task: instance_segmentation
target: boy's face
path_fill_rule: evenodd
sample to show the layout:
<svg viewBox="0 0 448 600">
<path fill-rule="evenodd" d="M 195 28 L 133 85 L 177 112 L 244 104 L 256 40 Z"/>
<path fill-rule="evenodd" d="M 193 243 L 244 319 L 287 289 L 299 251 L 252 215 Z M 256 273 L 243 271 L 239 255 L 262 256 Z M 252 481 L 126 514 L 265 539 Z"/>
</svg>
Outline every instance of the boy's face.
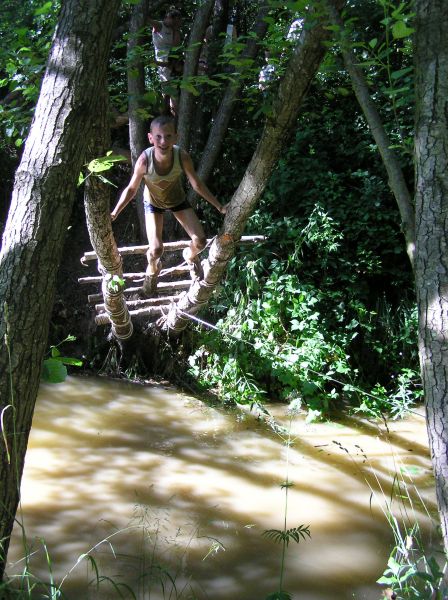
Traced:
<svg viewBox="0 0 448 600">
<path fill-rule="evenodd" d="M 148 135 L 149 142 L 153 144 L 158 154 L 164 156 L 169 155 L 172 151 L 173 146 L 177 140 L 177 134 L 173 124 L 170 123 L 165 125 L 154 125 Z"/>
</svg>

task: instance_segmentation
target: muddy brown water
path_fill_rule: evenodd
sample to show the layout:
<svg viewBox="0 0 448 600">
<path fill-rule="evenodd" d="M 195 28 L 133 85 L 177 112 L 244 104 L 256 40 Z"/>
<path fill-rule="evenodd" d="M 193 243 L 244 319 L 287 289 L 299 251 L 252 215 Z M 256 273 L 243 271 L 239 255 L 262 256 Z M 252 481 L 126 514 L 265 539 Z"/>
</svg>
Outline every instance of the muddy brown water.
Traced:
<svg viewBox="0 0 448 600">
<path fill-rule="evenodd" d="M 437 548 L 435 495 L 423 411 L 399 422 L 380 423 L 346 415 L 335 422 L 307 424 L 303 416 L 294 417 L 290 427 L 295 444 L 289 450 L 282 439 L 252 415 L 213 408 L 168 386 L 146 386 L 98 378 L 69 377 L 62 385 L 41 385 L 23 478 L 22 516 L 29 543 L 33 546 L 30 570 L 46 582 L 49 578 L 42 538 L 50 554 L 53 577 L 69 600 L 110 599 L 131 597 L 122 583 L 130 586 L 138 599 L 262 600 L 277 589 L 282 548 L 262 534 L 266 530 L 283 528 L 285 492 L 280 486 L 287 478 L 295 484 L 288 489 L 287 528 L 309 525 L 312 538 L 288 545 L 283 587 L 297 600 L 380 599 L 381 587 L 374 582 L 381 576 L 394 542 L 384 512 L 395 476 L 405 480 L 414 502 L 406 507 L 407 518 L 419 521 L 426 546 Z M 16 527 L 9 556 L 8 574 L 18 573 L 24 565 L 20 528 Z M 90 552 L 103 579 L 98 589 L 92 582 L 94 573 L 82 556 Z M 277 420 L 288 427 L 289 419 L 284 406 L 269 407 Z M 397 516 L 405 514 L 401 501 L 392 501 Z"/>
</svg>

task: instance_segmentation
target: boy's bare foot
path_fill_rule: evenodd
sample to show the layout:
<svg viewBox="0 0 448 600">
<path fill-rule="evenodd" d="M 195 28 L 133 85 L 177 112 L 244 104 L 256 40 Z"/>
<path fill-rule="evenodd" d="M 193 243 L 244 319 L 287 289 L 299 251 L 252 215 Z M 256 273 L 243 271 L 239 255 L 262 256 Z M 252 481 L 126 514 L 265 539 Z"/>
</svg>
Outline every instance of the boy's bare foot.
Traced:
<svg viewBox="0 0 448 600">
<path fill-rule="evenodd" d="M 182 253 L 183 257 L 186 262 L 190 272 L 190 276 L 193 280 L 198 279 L 200 280 L 203 279 L 204 275 L 201 263 L 198 254 L 192 260 L 190 257 L 190 250 L 187 246 Z"/>
</svg>

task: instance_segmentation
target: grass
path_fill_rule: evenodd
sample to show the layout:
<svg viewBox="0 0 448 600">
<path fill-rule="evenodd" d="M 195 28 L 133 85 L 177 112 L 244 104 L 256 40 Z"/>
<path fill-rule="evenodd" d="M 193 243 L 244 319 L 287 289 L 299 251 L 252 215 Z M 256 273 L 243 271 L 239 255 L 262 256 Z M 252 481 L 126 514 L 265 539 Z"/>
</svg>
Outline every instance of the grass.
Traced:
<svg viewBox="0 0 448 600">
<path fill-rule="evenodd" d="M 387 564 L 382 575 L 376 582 L 383 587 L 383 597 L 398 600 L 443 600 L 447 598 L 448 588 L 445 578 L 447 563 L 442 551 L 435 551 L 436 556 L 425 546 L 420 523 L 422 514 L 430 520 L 435 530 L 437 526 L 420 492 L 412 477 L 412 468 L 406 466 L 394 452 L 390 443 L 393 462 L 393 470 L 389 475 L 392 484 L 389 494 L 381 481 L 375 468 L 360 446 L 355 444 L 355 454 L 363 459 L 363 464 L 367 466 L 367 472 L 359 466 L 352 453 L 338 442 L 332 442 L 350 456 L 357 470 L 362 474 L 371 492 L 371 506 L 374 502 L 380 507 L 393 535 L 394 545 L 387 559 Z M 386 421 L 384 421 L 387 434 L 390 440 L 390 432 Z"/>
</svg>

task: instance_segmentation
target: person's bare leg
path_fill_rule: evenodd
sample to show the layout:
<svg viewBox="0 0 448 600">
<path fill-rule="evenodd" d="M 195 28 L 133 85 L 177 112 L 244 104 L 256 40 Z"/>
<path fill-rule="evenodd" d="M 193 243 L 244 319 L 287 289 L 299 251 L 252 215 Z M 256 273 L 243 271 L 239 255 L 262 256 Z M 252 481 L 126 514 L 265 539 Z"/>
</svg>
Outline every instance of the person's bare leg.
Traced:
<svg viewBox="0 0 448 600">
<path fill-rule="evenodd" d="M 189 267 L 190 275 L 193 280 L 198 279 L 203 279 L 204 274 L 200 260 L 198 256 L 199 252 L 206 246 L 206 238 L 202 226 L 192 208 L 172 213 L 181 224 L 191 239 L 189 246 L 183 250 L 183 257 Z"/>
<path fill-rule="evenodd" d="M 181 211 L 177 211 L 173 213 L 175 217 L 182 226 L 191 239 L 191 240 L 188 250 L 190 251 L 184 254 L 186 260 L 191 261 L 206 247 L 206 237 L 202 225 L 192 207 Z"/>
<path fill-rule="evenodd" d="M 163 253 L 163 242 L 162 237 L 164 216 L 163 213 L 155 213 L 145 212 L 145 224 L 149 247 L 147 252 L 148 266 L 146 273 L 150 275 L 157 273 L 159 261 Z"/>
<path fill-rule="evenodd" d="M 149 247 L 147 253 L 148 264 L 142 288 L 139 294 L 142 298 L 148 298 L 156 295 L 157 291 L 157 280 L 160 269 L 160 259 L 163 253 L 163 243 L 162 239 L 163 221 L 163 213 L 153 213 L 145 212 L 145 222 Z"/>
</svg>

